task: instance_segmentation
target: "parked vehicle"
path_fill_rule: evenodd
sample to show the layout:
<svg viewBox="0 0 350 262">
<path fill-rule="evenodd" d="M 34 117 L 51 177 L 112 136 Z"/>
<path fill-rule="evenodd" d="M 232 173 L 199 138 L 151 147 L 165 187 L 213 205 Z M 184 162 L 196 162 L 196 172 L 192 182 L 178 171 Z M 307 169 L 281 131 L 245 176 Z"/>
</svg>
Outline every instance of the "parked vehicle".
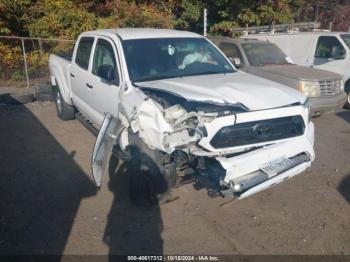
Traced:
<svg viewBox="0 0 350 262">
<path fill-rule="evenodd" d="M 222 37 L 210 37 L 211 41 L 216 44 L 235 65 L 239 69 L 252 74 L 289 86 L 302 92 L 309 97 L 311 104 L 311 109 L 314 115 L 318 115 L 326 111 L 336 111 L 344 106 L 346 99 L 346 95 L 343 89 L 342 79 L 340 75 L 328 71 L 316 69 L 308 67 L 296 65 L 274 44 L 269 42 L 252 39 L 246 39 Z"/>
<path fill-rule="evenodd" d="M 308 32 L 284 34 L 258 34 L 246 36 L 244 37 L 254 38 L 265 41 L 267 40 L 275 44 L 279 47 L 297 64 L 313 67 L 326 70 L 340 74 L 342 76 L 344 84 L 344 88 L 347 95 L 347 100 L 344 108 L 350 109 L 350 33 L 342 32 L 332 32 L 322 31 L 320 32 Z"/>
<path fill-rule="evenodd" d="M 83 33 L 78 38 L 71 62 L 52 54 L 49 60 L 51 79 L 56 100 L 58 116 L 64 120 L 73 119 L 77 112 L 89 121 L 99 131 L 92 158 L 93 175 L 97 186 L 101 186 L 102 179 L 108 168 L 108 163 L 112 149 L 121 160 L 131 162 L 130 193 L 134 200 L 141 194 L 150 198 L 167 199 L 171 188 L 177 179 L 195 171 L 196 175 L 210 177 L 220 194 L 231 194 L 243 198 L 270 187 L 304 171 L 314 159 L 314 126 L 310 119 L 309 102 L 303 94 L 286 86 L 242 72 L 238 72 L 222 52 L 202 36 L 188 32 L 159 29 L 111 29 Z"/>
</svg>

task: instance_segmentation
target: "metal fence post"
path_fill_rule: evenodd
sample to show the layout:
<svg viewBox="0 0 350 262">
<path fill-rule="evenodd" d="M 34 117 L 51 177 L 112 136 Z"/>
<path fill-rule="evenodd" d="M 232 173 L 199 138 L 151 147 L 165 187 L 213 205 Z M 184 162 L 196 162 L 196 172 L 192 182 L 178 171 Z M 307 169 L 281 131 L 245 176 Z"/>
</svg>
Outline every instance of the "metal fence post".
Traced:
<svg viewBox="0 0 350 262">
<path fill-rule="evenodd" d="M 24 41 L 24 38 L 21 38 L 23 51 L 24 64 L 25 68 L 26 78 L 27 84 L 27 88 L 29 88 L 29 79 L 28 70 L 26 56 Z"/>
<path fill-rule="evenodd" d="M 206 36 L 207 36 L 207 9 L 205 8 L 203 12 L 203 35 Z"/>
</svg>

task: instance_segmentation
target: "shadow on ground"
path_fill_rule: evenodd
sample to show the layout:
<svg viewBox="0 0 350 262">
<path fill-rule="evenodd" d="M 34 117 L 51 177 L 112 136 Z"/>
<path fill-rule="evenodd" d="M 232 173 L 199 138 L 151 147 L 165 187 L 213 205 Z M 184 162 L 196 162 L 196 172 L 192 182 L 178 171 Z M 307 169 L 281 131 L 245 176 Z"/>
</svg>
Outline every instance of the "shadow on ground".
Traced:
<svg viewBox="0 0 350 262">
<path fill-rule="evenodd" d="M 347 202 L 350 204 L 350 174 L 346 176 L 345 176 L 338 186 L 338 190 Z"/>
<path fill-rule="evenodd" d="M 62 255 L 82 199 L 96 194 L 96 188 L 87 176 L 74 161 L 74 152 L 67 152 L 28 109 L 22 105 L 11 105 L 7 106 L 1 105 L 0 110 L 0 119 L 1 123 L 0 136 L 0 254 L 51 254 Z"/>
<path fill-rule="evenodd" d="M 349 123 L 350 125 L 350 110 L 343 110 L 345 111 L 341 111 L 336 114 L 337 116 L 343 119 Z"/>
<path fill-rule="evenodd" d="M 65 249 L 67 242 L 81 202 L 85 198 L 96 195 L 97 191 L 93 182 L 74 161 L 75 152 L 67 152 L 32 113 L 23 105 L 0 105 L 0 119 L 1 123 L 0 134 L 0 255 L 9 254 L 37 254 L 55 254 L 58 262 Z M 163 245 L 161 234 L 163 225 L 161 219 L 159 206 L 147 207 L 140 207 L 130 204 L 128 186 L 130 167 L 126 164 L 119 164 L 115 158 L 110 164 L 110 174 L 109 188 L 115 196 L 108 217 L 103 240 L 98 238 L 93 241 L 104 241 L 109 247 L 109 254 L 161 254 Z M 81 220 L 77 223 L 89 223 L 92 219 Z M 104 200 L 101 196 L 99 202 Z"/>
<path fill-rule="evenodd" d="M 163 228 L 159 205 L 149 206 L 135 206 L 130 202 L 129 191 L 129 173 L 132 168 L 130 164 L 126 163 L 119 164 L 113 156 L 110 164 L 109 173 L 110 179 L 108 184 L 109 188 L 114 194 L 114 200 L 108 217 L 107 224 L 104 235 L 104 241 L 109 247 L 109 255 L 121 254 L 142 255 L 154 255 L 163 253 L 163 241 L 161 235 Z M 114 259 L 111 256 L 111 261 Z"/>
</svg>

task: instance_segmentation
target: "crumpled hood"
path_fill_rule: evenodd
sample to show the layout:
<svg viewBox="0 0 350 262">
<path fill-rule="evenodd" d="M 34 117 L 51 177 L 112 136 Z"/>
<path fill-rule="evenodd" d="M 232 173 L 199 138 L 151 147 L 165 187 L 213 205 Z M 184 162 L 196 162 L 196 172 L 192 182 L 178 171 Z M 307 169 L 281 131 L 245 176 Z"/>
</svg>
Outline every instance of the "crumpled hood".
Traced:
<svg viewBox="0 0 350 262">
<path fill-rule="evenodd" d="M 194 76 L 179 78 L 140 82 L 135 83 L 136 86 L 166 91 L 170 93 L 178 95 L 190 101 L 197 101 L 214 103 L 219 104 L 233 104 L 240 103 L 251 110 L 260 110 L 280 107 L 296 103 L 304 103 L 306 98 L 303 94 L 289 87 L 252 75 L 240 71 L 234 73 L 205 75 L 201 76 Z"/>
<path fill-rule="evenodd" d="M 314 81 L 336 80 L 340 80 L 341 76 L 335 73 L 319 69 L 308 67 L 296 65 L 270 65 L 268 66 L 259 66 L 255 67 L 251 66 L 250 69 L 254 70 L 258 70 L 263 73 L 265 72 L 282 76 L 299 80 Z"/>
</svg>

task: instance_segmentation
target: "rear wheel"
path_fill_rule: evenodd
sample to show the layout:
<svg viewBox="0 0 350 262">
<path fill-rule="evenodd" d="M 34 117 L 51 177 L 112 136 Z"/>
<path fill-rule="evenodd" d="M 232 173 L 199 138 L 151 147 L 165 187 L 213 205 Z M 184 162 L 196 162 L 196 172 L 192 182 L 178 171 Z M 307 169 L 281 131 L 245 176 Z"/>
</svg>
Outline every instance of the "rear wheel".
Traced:
<svg viewBox="0 0 350 262">
<path fill-rule="evenodd" d="M 75 118 L 75 108 L 65 102 L 59 89 L 57 86 L 54 86 L 53 89 L 53 94 L 56 104 L 57 113 L 58 117 L 62 119 L 63 120 L 71 120 Z"/>
</svg>

